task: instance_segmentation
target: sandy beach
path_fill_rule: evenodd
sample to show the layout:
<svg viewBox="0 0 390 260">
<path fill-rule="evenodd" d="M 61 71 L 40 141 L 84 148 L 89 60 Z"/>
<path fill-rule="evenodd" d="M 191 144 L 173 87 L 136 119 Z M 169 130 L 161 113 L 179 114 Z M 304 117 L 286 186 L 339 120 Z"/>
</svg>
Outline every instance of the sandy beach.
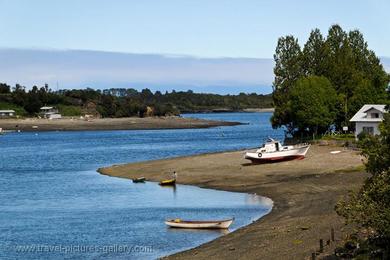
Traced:
<svg viewBox="0 0 390 260">
<path fill-rule="evenodd" d="M 340 147 L 312 145 L 305 159 L 271 164 L 261 164 L 253 165 L 243 158 L 243 151 L 227 152 L 120 165 L 99 169 L 99 173 L 115 177 L 130 178 L 143 176 L 152 181 L 158 181 L 167 177 L 174 170 L 178 172 L 178 183 L 195 185 L 200 187 L 239 192 L 254 193 L 271 198 L 275 202 L 271 213 L 249 225 L 229 234 L 190 250 L 178 253 L 167 257 L 169 259 L 207 259 L 211 258 L 220 259 L 310 259 L 312 253 L 319 249 L 319 239 L 326 241 L 330 239 L 330 229 L 334 228 L 336 241 L 325 246 L 325 251 L 319 257 L 329 254 L 342 240 L 349 231 L 345 228 L 343 220 L 334 212 L 334 207 L 338 200 L 347 194 L 351 190 L 357 189 L 362 183 L 366 175 L 360 156 L 357 151 L 344 150 Z M 330 154 L 335 150 L 343 150 L 337 154 Z"/>
<path fill-rule="evenodd" d="M 109 118 L 85 120 L 76 118 L 66 118 L 53 120 L 33 118 L 23 119 L 0 119 L 0 127 L 4 130 L 38 131 L 69 131 L 92 130 L 130 130 L 153 129 L 177 129 L 200 128 L 204 128 L 220 126 L 228 126 L 241 124 L 236 122 L 231 122 L 207 120 L 196 119 L 192 118 L 172 117 L 150 117 L 144 118 L 133 117 L 129 118 Z"/>
</svg>

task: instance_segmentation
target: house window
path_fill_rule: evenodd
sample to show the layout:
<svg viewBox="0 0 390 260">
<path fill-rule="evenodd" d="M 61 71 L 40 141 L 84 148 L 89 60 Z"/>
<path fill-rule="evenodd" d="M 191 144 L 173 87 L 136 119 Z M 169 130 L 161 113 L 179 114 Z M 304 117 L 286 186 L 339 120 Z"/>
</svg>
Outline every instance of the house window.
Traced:
<svg viewBox="0 0 390 260">
<path fill-rule="evenodd" d="M 372 113 L 371 116 L 371 118 L 379 118 L 379 113 Z"/>
<path fill-rule="evenodd" d="M 367 134 L 373 135 L 374 133 L 374 127 L 363 127 L 363 132 Z"/>
</svg>

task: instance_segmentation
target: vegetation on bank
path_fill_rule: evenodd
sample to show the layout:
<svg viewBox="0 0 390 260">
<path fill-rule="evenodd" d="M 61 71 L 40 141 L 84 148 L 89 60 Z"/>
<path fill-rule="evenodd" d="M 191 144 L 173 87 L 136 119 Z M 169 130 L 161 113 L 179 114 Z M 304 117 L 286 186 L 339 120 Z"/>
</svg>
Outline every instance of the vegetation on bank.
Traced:
<svg viewBox="0 0 390 260">
<path fill-rule="evenodd" d="M 365 104 L 390 104 L 390 75 L 386 73 L 378 58 L 373 51 L 369 49 L 361 33 L 357 29 L 346 33 L 339 25 L 333 25 L 329 30 L 327 37 L 323 37 L 318 29 L 313 30 L 303 48 L 299 47 L 298 40 L 293 36 L 280 37 L 274 57 L 275 63 L 274 71 L 275 75 L 273 98 L 275 111 L 271 120 L 273 128 L 284 127 L 293 138 L 318 137 L 322 136 L 321 140 L 351 141 L 354 137 L 346 133 L 338 135 L 330 134 L 335 130 L 340 133 L 343 126 L 354 127 L 349 122 L 353 115 Z M 336 256 L 344 258 L 369 259 L 388 259 L 390 255 L 390 113 L 384 113 L 384 120 L 380 125 L 380 136 L 360 135 L 358 144 L 362 154 L 366 159 L 365 168 L 369 175 L 364 184 L 359 191 L 350 194 L 350 196 L 336 205 L 336 212 L 345 218 L 347 224 L 353 224 L 357 231 L 343 247 L 337 248 L 335 252 Z"/>
<path fill-rule="evenodd" d="M 0 84 L 0 109 L 14 109 L 18 115 L 36 115 L 41 107 L 45 105 L 49 105 L 58 107 L 61 113 L 66 116 L 78 116 L 82 114 L 95 114 L 104 117 L 121 117 L 154 115 L 156 116 L 175 115 L 185 112 L 207 112 L 215 110 L 222 111 L 237 111 L 248 108 L 267 108 L 272 107 L 272 99 L 271 95 L 248 94 L 242 93 L 238 95 L 201 94 L 190 91 L 184 92 L 177 92 L 175 91 L 162 93 L 159 91 L 152 93 L 149 89 L 145 89 L 140 92 L 134 89 L 117 89 L 95 90 L 90 88 L 77 90 L 65 90 L 53 91 L 46 85 L 39 88 L 35 86 L 30 90 L 27 91 L 25 87 L 17 84 L 14 88 L 6 84 Z"/>
<path fill-rule="evenodd" d="M 320 135 L 332 128 L 339 130 L 344 126 L 354 127 L 349 124 L 349 119 L 365 104 L 389 104 L 389 99 L 386 93 L 389 89 L 390 75 L 386 73 L 379 59 L 372 50 L 368 49 L 368 45 L 364 39 L 363 35 L 357 30 L 346 32 L 338 25 L 334 25 L 329 29 L 327 37 L 323 36 L 318 28 L 313 30 L 302 49 L 298 43 L 298 39 L 291 35 L 279 38 L 274 56 L 275 62 L 274 72 L 275 76 L 273 98 L 275 112 L 272 118 L 272 124 L 273 128 L 285 127 L 287 133 L 296 136 Z"/>
<path fill-rule="evenodd" d="M 356 224 L 359 228 L 358 232 L 354 235 L 352 240 L 347 242 L 346 246 L 337 250 L 338 255 L 346 257 L 358 257 L 366 259 L 387 259 L 390 255 L 390 114 L 385 114 L 383 123 L 380 126 L 381 135 L 377 136 L 366 136 L 359 142 L 362 149 L 362 154 L 367 160 L 365 164 L 366 171 L 370 174 L 361 189 L 357 192 L 350 195 L 349 199 L 339 202 L 336 208 L 337 213 L 345 218 L 348 223 Z"/>
<path fill-rule="evenodd" d="M 13 104 L 5 102 L 1 102 L 0 100 L 0 110 L 13 110 L 15 111 L 17 115 L 23 116 L 27 115 L 27 113 L 23 107 Z"/>
</svg>

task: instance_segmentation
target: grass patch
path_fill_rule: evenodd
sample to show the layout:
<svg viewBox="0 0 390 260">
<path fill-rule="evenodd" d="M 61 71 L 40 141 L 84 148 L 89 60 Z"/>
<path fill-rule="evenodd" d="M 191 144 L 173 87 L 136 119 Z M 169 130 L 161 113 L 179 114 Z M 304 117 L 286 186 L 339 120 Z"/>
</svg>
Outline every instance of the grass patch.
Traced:
<svg viewBox="0 0 390 260">
<path fill-rule="evenodd" d="M 335 170 L 334 173 L 346 173 L 361 172 L 365 171 L 365 166 L 363 165 L 357 165 L 359 166 L 345 168 L 341 169 Z"/>
<path fill-rule="evenodd" d="M 82 111 L 80 107 L 79 106 L 65 105 L 58 105 L 58 109 L 61 115 L 64 116 L 80 116 L 82 113 Z"/>
<path fill-rule="evenodd" d="M 320 140 L 344 140 L 342 141 L 353 140 L 354 142 L 355 138 L 354 134 L 338 134 L 336 135 L 325 135 L 320 138 Z"/>
</svg>

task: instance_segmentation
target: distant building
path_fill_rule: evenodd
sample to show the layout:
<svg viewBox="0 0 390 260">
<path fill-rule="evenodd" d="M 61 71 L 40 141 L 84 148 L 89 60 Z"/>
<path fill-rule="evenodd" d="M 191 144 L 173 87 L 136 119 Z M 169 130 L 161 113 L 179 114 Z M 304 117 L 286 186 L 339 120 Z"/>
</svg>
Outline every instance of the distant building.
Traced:
<svg viewBox="0 0 390 260">
<path fill-rule="evenodd" d="M 356 138 L 362 132 L 373 135 L 377 135 L 380 134 L 378 126 L 383 120 L 383 115 L 386 111 L 385 110 L 385 105 L 375 104 L 367 104 L 362 107 L 350 120 L 350 122 L 355 122 L 355 134 Z"/>
<path fill-rule="evenodd" d="M 6 118 L 15 117 L 16 115 L 15 111 L 13 110 L 0 110 L 0 118 Z"/>
<path fill-rule="evenodd" d="M 40 108 L 40 113 L 42 117 L 49 119 L 60 119 L 62 117 L 61 114 L 58 113 L 58 109 L 57 109 L 54 107 L 45 106 Z"/>
</svg>

